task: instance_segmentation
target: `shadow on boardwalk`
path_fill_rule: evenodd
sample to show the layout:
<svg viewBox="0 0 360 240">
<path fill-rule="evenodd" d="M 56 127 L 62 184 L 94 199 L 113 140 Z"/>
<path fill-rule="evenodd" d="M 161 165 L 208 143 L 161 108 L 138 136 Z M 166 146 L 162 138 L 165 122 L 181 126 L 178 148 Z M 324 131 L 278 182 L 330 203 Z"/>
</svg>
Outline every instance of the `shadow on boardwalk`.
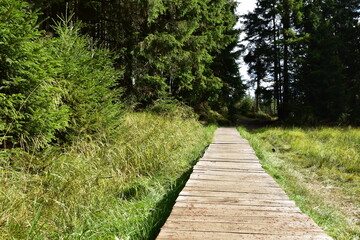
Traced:
<svg viewBox="0 0 360 240">
<path fill-rule="evenodd" d="M 236 126 L 242 126 L 249 130 L 253 130 L 266 127 L 272 127 L 281 126 L 281 122 L 278 120 L 262 120 L 252 119 L 244 117 L 240 117 L 236 120 L 235 125 Z"/>
</svg>

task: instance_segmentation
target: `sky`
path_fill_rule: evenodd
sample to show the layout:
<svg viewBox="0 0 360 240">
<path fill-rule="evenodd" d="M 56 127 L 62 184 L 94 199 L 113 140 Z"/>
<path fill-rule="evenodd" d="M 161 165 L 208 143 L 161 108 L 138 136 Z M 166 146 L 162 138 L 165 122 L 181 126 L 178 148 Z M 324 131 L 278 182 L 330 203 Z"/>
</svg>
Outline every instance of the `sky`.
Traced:
<svg viewBox="0 0 360 240">
<path fill-rule="evenodd" d="M 237 8 L 236 11 L 238 15 L 242 15 L 247 13 L 255 8 L 256 4 L 256 0 L 237 0 L 238 2 L 239 3 Z M 247 73 L 247 67 L 242 58 L 239 61 L 239 65 L 241 74 L 243 78 L 245 81 L 250 79 L 250 78 Z M 236 27 L 241 27 L 241 22 L 240 24 L 241 19 L 239 19 L 239 21 Z M 245 35 L 241 34 L 240 39 L 244 38 L 244 36 Z"/>
</svg>

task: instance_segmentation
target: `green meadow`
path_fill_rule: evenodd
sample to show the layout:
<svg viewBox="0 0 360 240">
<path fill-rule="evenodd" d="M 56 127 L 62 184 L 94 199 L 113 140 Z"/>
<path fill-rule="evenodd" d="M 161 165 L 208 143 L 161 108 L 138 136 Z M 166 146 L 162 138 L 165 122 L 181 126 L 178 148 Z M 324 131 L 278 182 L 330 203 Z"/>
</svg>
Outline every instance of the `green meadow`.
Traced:
<svg viewBox="0 0 360 240">
<path fill-rule="evenodd" d="M 332 237 L 339 240 L 360 239 L 360 154 L 360 128 L 354 128 L 327 127 L 317 128 L 262 128 L 251 131 L 241 127 L 238 129 L 243 137 L 247 138 L 254 148 L 264 167 L 285 190 L 290 197 L 295 200 L 300 208 L 311 217 Z"/>
<path fill-rule="evenodd" d="M 40 156 L 11 154 L 12 161 L 0 162 L 0 239 L 150 239 L 170 208 L 166 206 L 167 200 L 178 188 L 179 182 L 201 155 L 211 140 L 215 127 L 204 127 L 194 119 L 184 119 L 178 116 L 166 116 L 150 113 L 129 113 L 124 116 L 124 121 L 118 132 L 111 137 L 105 136 L 91 137 L 79 139 L 66 149 L 53 151 L 47 150 Z M 48 162 L 41 170 L 31 166 L 39 166 L 38 162 Z"/>
</svg>

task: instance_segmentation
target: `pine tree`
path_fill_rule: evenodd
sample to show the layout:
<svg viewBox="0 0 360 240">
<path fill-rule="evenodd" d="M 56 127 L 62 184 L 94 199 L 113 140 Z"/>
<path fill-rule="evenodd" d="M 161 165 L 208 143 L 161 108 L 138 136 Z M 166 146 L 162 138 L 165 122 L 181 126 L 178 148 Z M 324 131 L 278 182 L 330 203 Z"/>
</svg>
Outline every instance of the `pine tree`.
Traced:
<svg viewBox="0 0 360 240">
<path fill-rule="evenodd" d="M 230 44 L 237 38 L 238 32 L 231 31 L 236 22 L 236 16 L 234 12 L 235 1 L 221 0 L 169 0 L 165 1 L 159 0 L 114 0 L 106 1 L 98 0 L 90 1 L 60 0 L 49 2 L 41 0 L 32 0 L 45 10 L 55 10 L 54 14 L 48 11 L 45 16 L 53 17 L 56 11 L 65 12 L 67 2 L 69 8 L 73 9 L 76 18 L 82 20 L 85 24 L 85 31 L 107 47 L 116 51 L 120 57 L 116 67 L 124 70 L 123 78 L 118 80 L 118 85 L 126 90 L 124 95 L 145 106 L 160 98 L 173 97 L 195 106 L 212 101 L 217 101 L 221 91 L 222 85 L 221 76 L 216 76 L 211 68 L 213 60 Z"/>
<path fill-rule="evenodd" d="M 119 92 L 111 89 L 121 73 L 113 68 L 114 59 L 109 50 L 96 48 L 94 44 L 90 44 L 87 37 L 81 36 L 79 26 L 68 21 L 56 25 L 55 32 L 57 37 L 42 36 L 37 27 L 37 14 L 31 11 L 28 4 L 20 0 L 1 0 L 0 17 L 0 101 L 0 143 L 2 148 L 10 148 L 19 147 L 23 149 L 36 151 L 50 143 L 59 141 L 60 135 L 63 140 L 67 140 L 84 133 L 93 134 L 100 130 L 105 131 L 115 126 L 114 122 L 118 122 L 122 107 L 118 104 Z"/>
<path fill-rule="evenodd" d="M 75 137 L 85 135 L 93 135 L 99 132 L 105 132 L 110 128 L 114 128 L 120 120 L 123 106 L 119 103 L 120 91 L 114 89 L 117 80 L 122 72 L 114 68 L 114 55 L 107 49 L 98 47 L 87 37 L 80 34 L 80 23 L 75 21 L 70 16 L 58 20 L 54 28 L 57 37 L 51 39 L 51 45 L 48 50 L 57 60 L 57 70 L 54 76 L 62 85 L 65 91 L 62 98 L 63 104 L 67 106 L 69 110 L 69 123 L 64 131 L 59 131 L 57 136 L 64 140 L 70 140 Z"/>
<path fill-rule="evenodd" d="M 0 100 L 0 143 L 3 148 L 21 147 L 28 149 L 32 146 L 41 147 L 55 139 L 56 132 L 65 128 L 68 124 L 68 108 L 62 104 L 61 97 L 64 93 L 64 89 L 57 79 L 52 77 L 55 71 L 56 61 L 47 49 L 47 39 L 38 40 L 41 33 L 37 28 L 37 14 L 31 11 L 28 4 L 20 0 L 0 0 L 0 7 Z"/>
<path fill-rule="evenodd" d="M 280 26 L 276 1 L 258 1 L 257 6 L 253 11 L 244 16 L 245 20 L 244 22 L 245 26 L 244 30 L 247 36 L 246 39 L 249 43 L 247 46 L 247 52 L 244 60 L 249 66 L 249 71 L 250 75 L 253 79 L 252 84 L 256 84 L 256 92 L 255 90 L 256 100 L 255 109 L 256 111 L 260 110 L 259 105 L 261 92 L 263 92 L 261 85 L 262 83 L 271 81 L 273 86 L 274 97 L 277 103 L 277 108 L 281 108 L 283 96 L 282 91 L 283 87 L 280 80 L 280 72 L 281 68 L 280 64 L 281 60 L 280 48 L 281 50 L 280 35 Z"/>
<path fill-rule="evenodd" d="M 343 1 L 343 2 L 328 0 L 323 3 L 313 2 L 308 3 L 306 14 L 306 22 L 304 25 L 304 29 L 311 37 L 307 46 L 305 59 L 304 59 L 301 71 L 300 87 L 304 95 L 304 103 L 309 112 L 308 115 L 321 119 L 329 121 L 336 121 L 342 118 L 352 118 L 352 121 L 356 121 L 357 107 L 357 97 L 359 90 L 358 86 L 359 78 L 359 70 L 355 66 L 359 61 L 359 38 L 358 11 L 359 1 Z"/>
<path fill-rule="evenodd" d="M 303 33 L 298 31 L 298 27 L 302 20 L 302 1 L 297 1 L 285 0 L 281 1 L 277 0 L 271 1 L 259 0 L 254 11 L 245 16 L 245 29 L 249 43 L 247 47 L 249 52 L 245 58 L 250 67 L 250 72 L 254 78 L 257 85 L 256 97 L 257 101 L 256 108 L 258 109 L 260 93 L 265 91 L 260 87 L 262 81 L 272 82 L 274 99 L 275 99 L 278 116 L 284 119 L 288 117 L 294 102 L 296 102 L 296 76 L 297 54 L 297 50 L 306 37 Z"/>
</svg>

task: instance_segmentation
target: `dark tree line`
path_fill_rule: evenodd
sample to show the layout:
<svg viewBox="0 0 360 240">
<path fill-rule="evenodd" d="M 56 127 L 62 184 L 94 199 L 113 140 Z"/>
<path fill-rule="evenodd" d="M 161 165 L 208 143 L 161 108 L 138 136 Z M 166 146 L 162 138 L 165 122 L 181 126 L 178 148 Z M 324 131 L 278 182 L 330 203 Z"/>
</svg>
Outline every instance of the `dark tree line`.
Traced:
<svg viewBox="0 0 360 240">
<path fill-rule="evenodd" d="M 249 71 L 255 80 L 257 86 L 256 99 L 264 101 L 265 97 L 274 99 L 276 112 L 281 119 L 291 117 L 302 121 L 353 122 L 360 122 L 360 75 L 359 63 L 360 59 L 360 32 L 359 17 L 360 9 L 358 0 L 332 0 L 314 1 L 304 0 L 300 1 L 288 0 L 258 0 L 256 9 L 245 16 L 245 31 L 249 39 L 248 50 L 244 60 L 249 64 Z M 266 81 L 268 87 L 263 86 Z"/>
<path fill-rule="evenodd" d="M 227 70 L 223 69 L 215 62 L 227 61 L 230 65 L 235 65 L 236 55 L 232 55 L 230 48 L 236 47 L 239 31 L 233 30 L 238 18 L 234 13 L 236 4 L 233 0 L 140 0 L 95 0 L 91 1 L 71 0 L 55 0 L 51 1 L 37 0 L 31 0 L 35 8 L 40 8 L 43 13 L 42 18 L 45 20 L 42 25 L 44 29 L 50 29 L 51 22 L 57 15 L 64 14 L 67 8 L 75 12 L 75 17 L 85 24 L 83 31 L 96 39 L 102 44 L 118 53 L 117 67 L 124 70 L 123 78 L 118 81 L 119 87 L 123 87 L 128 98 L 145 106 L 160 98 L 171 97 L 182 101 L 198 109 L 212 105 L 217 107 L 219 102 L 227 108 L 229 100 L 223 97 L 224 93 L 232 99 L 239 99 L 243 94 L 243 88 L 237 67 L 228 67 Z"/>
</svg>

